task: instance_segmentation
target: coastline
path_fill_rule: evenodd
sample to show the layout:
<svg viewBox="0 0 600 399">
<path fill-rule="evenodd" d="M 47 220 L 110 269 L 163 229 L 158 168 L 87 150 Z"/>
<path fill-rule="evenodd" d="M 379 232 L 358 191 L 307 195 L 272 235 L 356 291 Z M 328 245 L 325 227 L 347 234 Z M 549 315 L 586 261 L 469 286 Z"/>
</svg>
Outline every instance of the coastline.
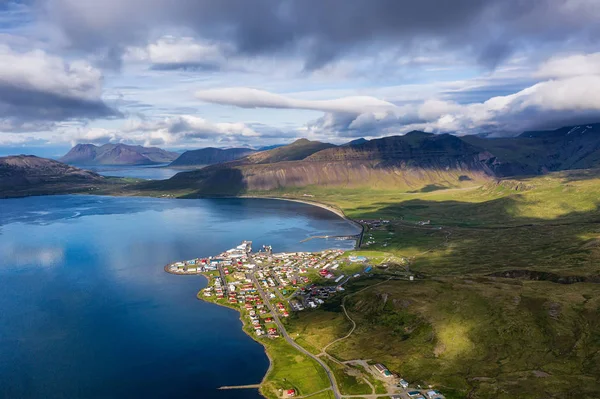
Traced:
<svg viewBox="0 0 600 399">
<path fill-rule="evenodd" d="M 347 216 L 341 209 L 331 205 L 324 203 L 312 200 L 307 200 L 291 198 L 279 197 L 255 196 L 249 196 L 241 195 L 243 196 L 229 197 L 230 198 L 239 198 L 262 199 L 267 199 L 287 201 L 301 203 L 318 207 L 329 211 L 335 214 L 345 220 L 353 224 L 360 229 L 359 238 L 356 243 L 355 248 L 356 249 L 360 248 L 365 230 L 365 226 L 357 221 Z M 217 198 L 223 198 L 221 197 L 214 197 Z"/>
<path fill-rule="evenodd" d="M 273 358 L 269 353 L 266 346 L 259 340 L 251 334 L 250 334 L 246 328 L 247 325 L 245 320 L 243 319 L 242 314 L 239 308 L 231 306 L 226 303 L 220 303 L 216 301 L 211 301 L 206 299 L 201 295 L 202 291 L 202 288 L 198 290 L 196 295 L 196 299 L 204 302 L 229 309 L 234 311 L 238 313 L 238 318 L 242 324 L 242 331 L 249 337 L 254 341 L 260 344 L 263 348 L 264 352 L 268 359 L 269 365 L 264 375 L 259 384 L 262 387 L 263 384 L 271 371 L 273 367 Z M 205 273 L 199 272 L 195 274 L 182 274 L 174 273 L 168 270 L 169 265 L 165 265 L 164 271 L 169 274 L 179 276 L 196 275 L 200 275 L 206 280 L 207 284 L 210 283 L 210 278 Z M 258 389 L 260 395 L 267 399 L 267 397 L 261 392 L 261 388 Z"/>
<path fill-rule="evenodd" d="M 306 204 L 324 209 L 349 222 L 360 228 L 360 232 L 354 248 L 358 249 L 361 245 L 365 229 L 364 225 L 346 216 L 342 210 L 333 206 L 315 201 L 288 198 L 276 197 L 248 196 L 236 196 L 234 197 L 212 197 L 216 199 L 221 198 L 235 198 L 258 199 L 267 199 L 287 201 Z M 234 310 L 238 313 L 239 319 L 242 324 L 242 331 L 254 341 L 258 343 L 262 346 L 269 361 L 269 366 L 259 384 L 258 393 L 266 399 L 269 399 L 262 391 L 264 384 L 272 371 L 274 366 L 274 361 L 272 356 L 269 352 L 268 346 L 247 330 L 247 324 L 243 317 L 241 310 L 237 307 L 230 306 L 229 304 L 208 300 L 202 295 L 202 288 L 196 294 L 197 299 L 208 303 Z M 168 270 L 168 265 L 166 265 L 163 270 L 169 274 L 186 276 L 186 274 L 182 274 L 174 273 Z M 206 280 L 210 284 L 210 277 L 199 271 L 196 275 L 201 274 Z"/>
</svg>

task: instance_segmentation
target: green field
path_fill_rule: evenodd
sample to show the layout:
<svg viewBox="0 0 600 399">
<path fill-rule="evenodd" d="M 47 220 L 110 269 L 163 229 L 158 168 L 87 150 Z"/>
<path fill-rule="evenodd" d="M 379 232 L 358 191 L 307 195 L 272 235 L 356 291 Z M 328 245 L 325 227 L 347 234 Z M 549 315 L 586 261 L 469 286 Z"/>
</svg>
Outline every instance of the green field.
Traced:
<svg viewBox="0 0 600 399">
<path fill-rule="evenodd" d="M 367 256 L 374 269 L 372 275 L 351 281 L 346 290 L 346 308 L 358 327 L 350 337 L 329 347 L 327 352 L 339 362 L 360 359 L 381 362 L 414 385 L 433 386 L 450 398 L 600 398 L 600 221 L 600 170 L 582 170 L 555 173 L 537 177 L 492 181 L 469 181 L 454 185 L 426 183 L 420 187 L 391 186 L 385 189 L 368 189 L 352 187 L 306 187 L 245 194 L 310 200 L 340 208 L 347 216 L 365 223 L 383 219 L 390 222 L 366 231 L 362 247 L 356 253 Z M 267 341 L 267 349 L 273 360 L 273 368 L 261 390 L 268 398 L 276 398 L 280 388 L 293 387 L 302 395 L 318 392 L 329 385 L 324 372 L 314 361 L 300 354 L 284 341 Z M 319 308 L 294 314 L 285 322 L 289 333 L 301 346 L 318 355 L 327 344 L 347 334 L 352 325 L 341 310 L 342 296 L 338 295 Z M 370 387 L 350 370 L 329 361 L 343 393 L 370 394 Z M 386 392 L 382 384 L 363 371 L 378 393 Z M 310 397 L 331 398 L 332 392 L 326 391 Z M 188 196 L 187 191 L 169 194 Z M 168 195 L 158 190 L 153 195 Z M 407 281 L 410 274 L 416 281 Z"/>
<path fill-rule="evenodd" d="M 381 362 L 410 382 L 435 386 L 449 397 L 505 398 L 600 397 L 600 278 L 600 173 L 596 171 L 559 172 L 540 177 L 494 182 L 457 189 L 428 189 L 420 192 L 392 191 L 369 191 L 339 188 L 307 188 L 276 193 L 285 196 L 301 198 L 299 193 L 310 193 L 314 200 L 337 206 L 355 220 L 389 219 L 389 224 L 367 232 L 360 253 L 370 258 L 374 264 L 385 263 L 386 269 L 375 268 L 375 276 L 354 281 L 345 294 L 351 294 L 370 285 L 374 287 L 349 297 L 346 306 L 358 326 L 352 336 L 330 347 L 327 352 L 339 360 L 366 359 Z M 303 312 L 288 321 L 290 332 L 298 334 L 304 345 L 317 353 L 328 343 L 348 332 L 350 324 L 342 312 L 339 298 L 316 310 Z M 573 281 L 586 278 L 593 282 L 559 284 L 561 280 Z M 418 278 L 411 283 L 404 278 L 409 273 Z M 431 225 L 419 226 L 414 222 L 430 220 Z"/>
</svg>

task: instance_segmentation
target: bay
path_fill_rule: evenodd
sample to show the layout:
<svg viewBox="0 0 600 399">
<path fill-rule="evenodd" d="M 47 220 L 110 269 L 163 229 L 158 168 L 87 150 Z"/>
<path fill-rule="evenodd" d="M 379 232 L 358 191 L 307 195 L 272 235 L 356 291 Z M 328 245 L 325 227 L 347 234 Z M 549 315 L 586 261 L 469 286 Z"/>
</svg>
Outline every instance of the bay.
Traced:
<svg viewBox="0 0 600 399">
<path fill-rule="evenodd" d="M 0 398 L 114 398 L 137 397 L 168 398 L 260 398 L 257 391 L 217 391 L 218 386 L 259 383 L 268 368 L 268 360 L 261 345 L 242 332 L 238 312 L 197 300 L 196 293 L 207 284 L 203 276 L 178 276 L 165 273 L 162 266 L 172 261 L 216 254 L 234 246 L 243 240 L 253 240 L 255 249 L 264 244 L 272 245 L 275 251 L 313 251 L 329 248 L 351 248 L 354 242 L 316 239 L 301 243 L 304 238 L 315 235 L 345 235 L 359 232 L 354 225 L 323 209 L 299 203 L 261 199 L 207 199 L 187 200 L 85 196 L 48 196 L 0 200 Z"/>
<path fill-rule="evenodd" d="M 141 166 L 137 165 L 127 166 L 109 165 L 87 166 L 77 166 L 83 169 L 90 170 L 104 176 L 135 178 L 150 180 L 160 180 L 169 179 L 177 173 L 194 169 L 168 168 L 167 164 L 163 164 L 161 165 L 153 165 Z"/>
</svg>

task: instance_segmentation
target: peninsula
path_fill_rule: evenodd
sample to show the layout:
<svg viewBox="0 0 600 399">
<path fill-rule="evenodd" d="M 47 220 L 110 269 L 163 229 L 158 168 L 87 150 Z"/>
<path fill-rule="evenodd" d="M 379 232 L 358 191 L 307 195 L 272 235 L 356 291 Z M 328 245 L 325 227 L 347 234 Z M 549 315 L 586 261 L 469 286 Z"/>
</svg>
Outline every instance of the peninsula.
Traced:
<svg viewBox="0 0 600 399">
<path fill-rule="evenodd" d="M 348 256 L 343 250 L 327 250 L 315 253 L 303 252 L 273 253 L 271 246 L 264 246 L 259 252 L 252 252 L 252 242 L 244 241 L 238 246 L 218 255 L 176 262 L 165 266 L 166 272 L 178 275 L 192 275 L 201 274 L 207 277 L 209 285 L 198 293 L 198 298 L 216 304 L 233 308 L 240 312 L 245 331 L 264 346 L 272 363 L 268 372 L 261 384 L 241 386 L 222 387 L 222 389 L 244 389 L 259 388 L 265 397 L 272 398 L 303 396 L 332 397 L 339 399 L 360 393 L 375 397 L 405 394 L 415 397 L 417 394 L 438 399 L 445 398 L 439 391 L 412 386 L 405 380 L 389 371 L 384 365 L 365 359 L 344 362 L 327 352 L 327 347 L 348 337 L 354 329 L 346 336 L 329 343 L 320 353 L 313 353 L 310 346 L 305 347 L 297 334 L 290 334 L 286 328 L 289 316 L 309 309 L 316 309 L 342 297 L 347 287 L 372 276 L 373 268 L 364 256 Z M 397 279 L 413 280 L 414 276 L 410 272 L 393 275 Z"/>
</svg>

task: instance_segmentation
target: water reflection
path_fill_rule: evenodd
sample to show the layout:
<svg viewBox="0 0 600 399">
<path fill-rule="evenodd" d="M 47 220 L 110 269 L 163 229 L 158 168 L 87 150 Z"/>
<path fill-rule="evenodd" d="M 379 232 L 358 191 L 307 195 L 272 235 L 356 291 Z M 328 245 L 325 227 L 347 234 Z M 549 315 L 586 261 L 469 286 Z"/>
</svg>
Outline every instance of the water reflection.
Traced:
<svg viewBox="0 0 600 399">
<path fill-rule="evenodd" d="M 328 246 L 351 247 L 351 242 L 314 240 L 304 243 L 299 241 L 309 235 L 357 233 L 354 226 L 324 210 L 306 205 L 280 201 L 231 199 L 213 200 L 185 200 L 83 196 L 52 196 L 0 200 L 0 306 L 0 398 L 119 398 L 123 397 L 238 398 L 241 392 L 215 390 L 217 386 L 255 383 L 261 380 L 268 366 L 263 348 L 243 334 L 237 312 L 195 300 L 195 294 L 207 283 L 202 276 L 175 276 L 164 273 L 162 266 L 174 260 L 211 255 L 231 247 L 245 239 L 253 240 L 256 246 L 271 244 L 277 251 L 318 250 Z M 244 391 L 243 398 L 259 398 L 258 392 Z"/>
</svg>

